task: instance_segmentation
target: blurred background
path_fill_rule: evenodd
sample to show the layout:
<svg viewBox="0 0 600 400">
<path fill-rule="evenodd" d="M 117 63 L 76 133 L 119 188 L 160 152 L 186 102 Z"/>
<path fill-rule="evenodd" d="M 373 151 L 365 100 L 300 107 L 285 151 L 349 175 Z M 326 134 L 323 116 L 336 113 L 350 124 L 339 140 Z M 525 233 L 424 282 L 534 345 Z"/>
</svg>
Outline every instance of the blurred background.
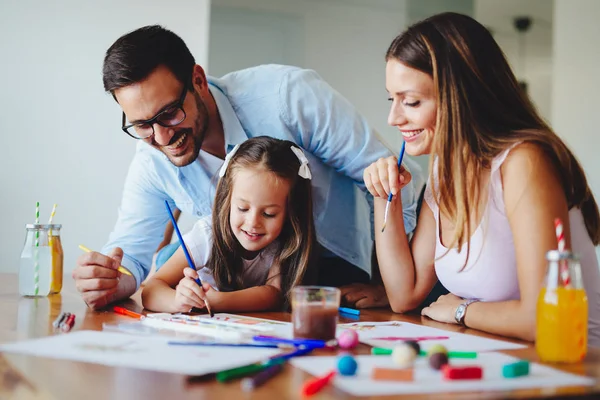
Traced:
<svg viewBox="0 0 600 400">
<path fill-rule="evenodd" d="M 118 105 L 103 90 L 101 78 L 102 59 L 107 48 L 122 34 L 148 24 L 161 24 L 179 34 L 209 75 L 219 76 L 238 69 L 266 63 L 290 64 L 313 69 L 356 106 L 394 152 L 400 148 L 400 135 L 387 124 L 388 104 L 384 76 L 384 53 L 394 37 L 412 23 L 442 11 L 455 11 L 470 15 L 488 27 L 508 57 L 515 72 L 542 115 L 573 150 L 583 164 L 596 197 L 600 200 L 600 179 L 595 115 L 600 112 L 600 79 L 598 75 L 600 24 L 600 0 L 185 0 L 166 2 L 153 0 L 103 1 L 60 0 L 56 2 L 0 0 L 0 132 L 4 149 L 0 162 L 0 208 L 4 225 L 0 242 L 0 272 L 16 272 L 25 234 L 25 224 L 34 222 L 35 201 L 41 201 L 41 220 L 47 222 L 53 203 L 59 203 L 54 222 L 63 224 L 62 235 L 66 275 L 70 273 L 80 252 L 76 245 L 82 243 L 95 250 L 102 247 L 115 222 L 127 168 L 134 153 L 135 141 L 120 131 L 121 115 Z M 426 156 L 415 159 L 427 170 Z M 184 229 L 192 223 L 183 216 Z"/>
</svg>

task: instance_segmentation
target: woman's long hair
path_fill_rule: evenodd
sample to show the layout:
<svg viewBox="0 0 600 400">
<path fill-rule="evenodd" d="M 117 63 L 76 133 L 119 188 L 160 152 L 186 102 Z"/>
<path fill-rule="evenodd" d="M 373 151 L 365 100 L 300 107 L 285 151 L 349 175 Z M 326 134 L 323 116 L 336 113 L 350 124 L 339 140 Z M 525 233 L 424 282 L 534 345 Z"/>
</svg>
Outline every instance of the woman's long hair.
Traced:
<svg viewBox="0 0 600 400">
<path fill-rule="evenodd" d="M 286 216 L 283 228 L 276 241 L 278 245 L 273 262 L 273 266 L 279 267 L 282 293 L 285 305 L 289 305 L 289 295 L 292 288 L 300 283 L 313 283 L 306 280 L 314 278 L 314 259 L 316 238 L 313 219 L 311 181 L 298 176 L 300 161 L 291 148 L 297 146 L 291 141 L 262 136 L 249 139 L 242 143 L 230 161 L 225 174 L 218 182 L 214 203 L 212 218 L 213 242 L 211 251 L 206 267 L 212 271 L 217 286 L 238 290 L 245 287 L 242 281 L 242 255 L 244 250 L 236 238 L 231 228 L 230 221 L 231 196 L 237 171 L 244 169 L 251 169 L 267 171 L 290 183 L 290 191 L 288 195 Z M 256 190 L 269 190 L 266 188 L 256 188 Z"/>
<path fill-rule="evenodd" d="M 437 116 L 429 169 L 438 180 L 431 188 L 441 213 L 456 224 L 455 234 L 447 248 L 458 247 L 459 252 L 463 243 L 467 243 L 467 261 L 469 254 L 469 240 L 474 229 L 471 225 L 469 210 L 477 209 L 483 191 L 478 178 L 496 156 L 519 142 L 530 142 L 540 147 L 554 166 L 566 197 L 569 209 L 576 207 L 581 209 L 589 236 L 596 246 L 600 240 L 600 218 L 597 205 L 588 184 L 583 170 L 573 154 L 538 114 L 535 108 L 518 83 L 502 51 L 486 28 L 470 17 L 455 13 L 443 13 L 414 24 L 392 42 L 386 54 L 386 61 L 394 60 L 428 74 L 433 78 L 437 104 Z"/>
</svg>

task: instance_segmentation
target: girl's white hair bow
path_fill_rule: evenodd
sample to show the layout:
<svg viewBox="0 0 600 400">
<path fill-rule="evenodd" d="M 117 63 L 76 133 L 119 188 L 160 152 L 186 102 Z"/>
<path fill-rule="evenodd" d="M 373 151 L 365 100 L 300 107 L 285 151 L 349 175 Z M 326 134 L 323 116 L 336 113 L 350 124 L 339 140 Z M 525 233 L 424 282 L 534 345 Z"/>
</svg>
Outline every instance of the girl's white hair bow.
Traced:
<svg viewBox="0 0 600 400">
<path fill-rule="evenodd" d="M 298 173 L 298 175 L 305 179 L 311 180 L 312 179 L 312 175 L 310 170 L 308 166 L 308 160 L 304 154 L 304 153 L 300 148 L 293 146 L 291 146 L 291 150 L 292 150 L 299 160 L 301 164 Z"/>
<path fill-rule="evenodd" d="M 219 177 L 222 178 L 225 174 L 229 164 L 232 158 L 240 147 L 240 144 L 237 144 L 226 156 L 223 164 L 219 172 Z"/>
</svg>

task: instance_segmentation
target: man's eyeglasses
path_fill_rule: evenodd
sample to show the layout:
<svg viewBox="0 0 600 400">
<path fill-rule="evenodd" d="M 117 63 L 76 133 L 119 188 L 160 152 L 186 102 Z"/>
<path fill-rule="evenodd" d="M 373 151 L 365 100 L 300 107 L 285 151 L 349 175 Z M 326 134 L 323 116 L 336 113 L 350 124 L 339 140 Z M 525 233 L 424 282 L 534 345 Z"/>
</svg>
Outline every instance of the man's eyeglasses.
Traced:
<svg viewBox="0 0 600 400">
<path fill-rule="evenodd" d="M 187 93 L 187 85 L 185 85 L 179 99 L 176 103 L 168 106 L 152 118 L 147 120 L 137 122 L 129 125 L 124 112 L 122 118 L 122 130 L 135 139 L 145 139 L 151 137 L 154 133 L 154 124 L 157 123 L 164 127 L 172 127 L 177 125 L 184 121 L 186 117 L 186 114 L 183 108 L 183 104 Z"/>
</svg>

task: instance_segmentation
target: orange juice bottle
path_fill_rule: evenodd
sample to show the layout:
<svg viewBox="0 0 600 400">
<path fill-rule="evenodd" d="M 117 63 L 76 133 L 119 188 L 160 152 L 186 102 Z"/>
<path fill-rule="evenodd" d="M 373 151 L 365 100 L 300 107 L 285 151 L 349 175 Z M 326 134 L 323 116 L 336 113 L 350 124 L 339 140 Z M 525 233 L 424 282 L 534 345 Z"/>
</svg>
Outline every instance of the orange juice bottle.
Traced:
<svg viewBox="0 0 600 400">
<path fill-rule="evenodd" d="M 582 280 L 580 263 L 577 257 L 569 251 L 562 251 L 552 250 L 547 253 L 548 266 L 545 285 L 539 295 L 537 305 L 536 346 L 537 353 L 543 362 L 579 362 L 586 356 L 587 347 L 588 303 Z"/>
<path fill-rule="evenodd" d="M 50 293 L 55 294 L 60 293 L 63 285 L 63 263 L 64 255 L 61 240 L 60 231 L 63 225 L 59 224 L 48 225 L 48 241 L 51 251 L 52 266 L 51 273 L 51 289 Z"/>
</svg>

